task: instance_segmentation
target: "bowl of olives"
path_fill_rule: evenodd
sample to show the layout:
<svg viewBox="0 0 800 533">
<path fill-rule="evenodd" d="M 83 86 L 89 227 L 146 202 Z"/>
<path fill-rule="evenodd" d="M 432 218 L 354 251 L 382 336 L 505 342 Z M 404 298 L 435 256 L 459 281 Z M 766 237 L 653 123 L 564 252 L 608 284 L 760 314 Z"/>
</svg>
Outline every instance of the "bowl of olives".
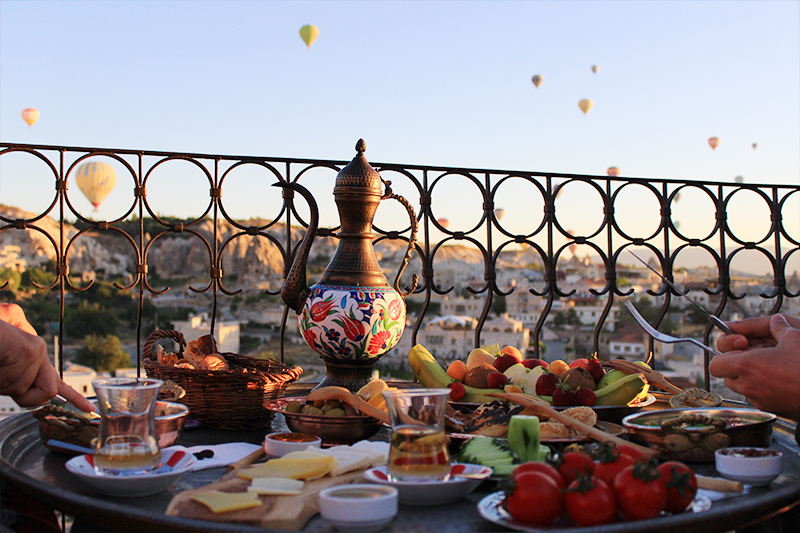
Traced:
<svg viewBox="0 0 800 533">
<path fill-rule="evenodd" d="M 293 432 L 315 435 L 321 438 L 323 445 L 333 445 L 350 444 L 373 437 L 385 425 L 374 418 L 362 415 L 354 408 L 337 400 L 330 400 L 315 402 L 307 402 L 303 396 L 296 398 L 282 398 L 269 401 L 264 404 L 265 408 L 284 416 L 288 428 Z"/>
</svg>

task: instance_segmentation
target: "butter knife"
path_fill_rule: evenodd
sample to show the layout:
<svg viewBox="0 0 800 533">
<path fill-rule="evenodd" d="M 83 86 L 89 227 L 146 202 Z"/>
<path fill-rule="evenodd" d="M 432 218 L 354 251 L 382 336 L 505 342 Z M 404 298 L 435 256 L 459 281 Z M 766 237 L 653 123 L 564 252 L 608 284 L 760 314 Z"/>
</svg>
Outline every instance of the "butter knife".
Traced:
<svg viewBox="0 0 800 533">
<path fill-rule="evenodd" d="M 706 315 L 711 321 L 715 325 L 720 329 L 727 334 L 734 334 L 734 332 L 720 319 L 715 315 L 711 313 L 692 298 L 682 291 L 664 276 L 653 268 L 641 258 L 628 249 L 627 251 L 654 273 L 660 277 L 662 281 L 675 291 L 680 296 L 685 298 L 698 309 Z"/>
</svg>

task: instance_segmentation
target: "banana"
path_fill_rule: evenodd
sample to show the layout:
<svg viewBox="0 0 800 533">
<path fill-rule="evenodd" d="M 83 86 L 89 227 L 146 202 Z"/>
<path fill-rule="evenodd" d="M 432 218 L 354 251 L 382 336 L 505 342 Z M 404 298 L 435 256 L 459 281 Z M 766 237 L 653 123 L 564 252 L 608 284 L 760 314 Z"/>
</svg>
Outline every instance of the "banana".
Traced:
<svg viewBox="0 0 800 533">
<path fill-rule="evenodd" d="M 456 380 L 449 376 L 444 368 L 442 368 L 430 352 L 419 343 L 409 351 L 409 363 L 416 379 L 424 388 L 447 388 L 449 384 Z M 503 391 L 499 389 L 481 389 L 464 385 L 466 393 L 461 401 L 475 403 L 487 403 L 498 399 L 487 395 L 490 393 L 502 393 Z"/>
<path fill-rule="evenodd" d="M 596 397 L 595 406 L 621 405 L 626 405 L 641 395 L 646 394 L 649 389 L 649 385 L 642 373 L 627 375 L 602 388 L 595 391 Z"/>
</svg>

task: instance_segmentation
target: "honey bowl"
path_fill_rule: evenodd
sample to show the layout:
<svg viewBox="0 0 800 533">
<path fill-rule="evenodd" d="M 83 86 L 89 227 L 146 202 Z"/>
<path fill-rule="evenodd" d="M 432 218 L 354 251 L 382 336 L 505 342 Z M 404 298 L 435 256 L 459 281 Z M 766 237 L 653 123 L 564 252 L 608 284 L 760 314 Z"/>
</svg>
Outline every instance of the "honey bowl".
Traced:
<svg viewBox="0 0 800 533">
<path fill-rule="evenodd" d="M 394 518 L 398 511 L 398 489 L 387 485 L 369 484 L 351 484 L 326 488 L 319 493 L 319 500 L 320 512 L 324 518 L 331 522 L 338 530 L 349 533 L 364 533 L 380 530 Z"/>
</svg>

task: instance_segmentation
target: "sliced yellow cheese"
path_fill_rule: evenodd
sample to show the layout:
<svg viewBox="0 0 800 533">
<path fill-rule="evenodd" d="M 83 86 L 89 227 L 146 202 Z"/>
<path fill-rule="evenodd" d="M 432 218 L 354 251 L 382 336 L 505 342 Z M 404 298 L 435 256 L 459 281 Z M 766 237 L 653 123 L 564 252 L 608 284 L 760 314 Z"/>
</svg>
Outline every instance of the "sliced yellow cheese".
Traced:
<svg viewBox="0 0 800 533">
<path fill-rule="evenodd" d="M 208 491 L 192 495 L 191 499 L 196 501 L 204 505 L 214 513 L 222 513 L 251 508 L 260 506 L 261 502 L 258 497 L 258 494 L 253 492 L 232 493 L 228 493 L 217 491 Z"/>
<path fill-rule="evenodd" d="M 336 460 L 333 456 L 319 455 L 295 458 L 286 456 L 244 469 L 236 475 L 240 478 L 250 480 L 263 477 L 277 477 L 310 480 L 319 478 L 330 472 L 336 465 Z M 304 452 L 292 452 L 296 453 L 306 453 Z"/>
<path fill-rule="evenodd" d="M 263 495 L 296 495 L 300 494 L 304 485 L 304 481 L 286 478 L 267 477 L 269 478 L 254 478 L 248 489 L 248 491 Z"/>
</svg>

